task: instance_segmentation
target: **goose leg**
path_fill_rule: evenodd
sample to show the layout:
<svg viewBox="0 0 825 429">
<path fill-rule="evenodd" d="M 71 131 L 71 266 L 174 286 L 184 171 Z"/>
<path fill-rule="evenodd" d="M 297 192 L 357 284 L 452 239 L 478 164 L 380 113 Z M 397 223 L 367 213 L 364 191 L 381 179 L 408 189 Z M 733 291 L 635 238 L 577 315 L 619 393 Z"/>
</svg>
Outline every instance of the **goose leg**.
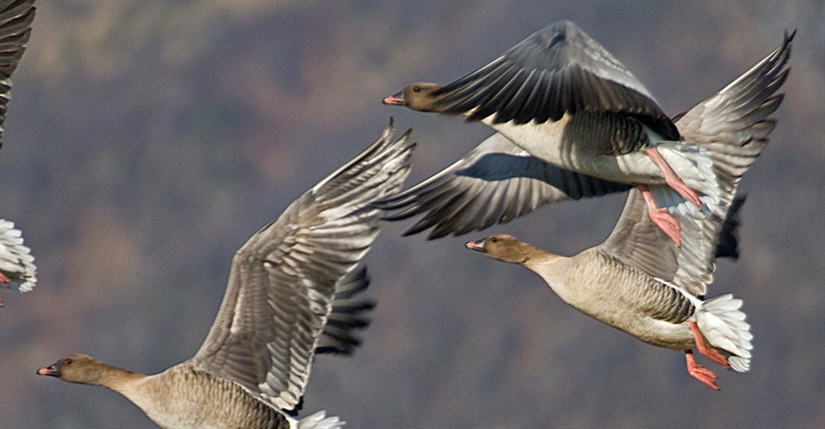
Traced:
<svg viewBox="0 0 825 429">
<path fill-rule="evenodd" d="M 721 365 L 726 368 L 730 368 L 726 358 L 707 344 L 695 321 L 691 321 L 687 323 L 693 334 L 697 350 L 711 360 Z"/>
<path fill-rule="evenodd" d="M 714 381 L 718 378 L 714 373 L 695 362 L 692 350 L 685 350 L 686 363 L 689 374 L 701 382 L 715 390 L 720 390 Z"/>
<path fill-rule="evenodd" d="M 648 185 L 639 184 L 637 187 L 641 192 L 648 208 L 648 214 L 652 222 L 660 228 L 677 246 L 681 246 L 681 235 L 680 226 L 673 216 L 668 213 L 667 209 L 657 207 L 656 203 L 651 193 Z"/>
<path fill-rule="evenodd" d="M 657 148 L 653 147 L 646 151 L 647 154 L 658 168 L 662 171 L 667 185 L 673 189 L 682 196 L 682 197 L 691 202 L 701 211 L 702 206 L 698 196 L 695 191 L 685 184 L 673 170 L 659 152 Z"/>
</svg>

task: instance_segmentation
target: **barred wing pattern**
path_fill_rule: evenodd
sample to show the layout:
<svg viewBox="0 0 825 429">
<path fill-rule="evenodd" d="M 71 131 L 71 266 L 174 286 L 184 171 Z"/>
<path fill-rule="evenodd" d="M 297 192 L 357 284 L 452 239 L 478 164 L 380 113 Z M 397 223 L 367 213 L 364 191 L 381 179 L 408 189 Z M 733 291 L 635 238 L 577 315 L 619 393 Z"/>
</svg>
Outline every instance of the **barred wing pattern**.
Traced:
<svg viewBox="0 0 825 429">
<path fill-rule="evenodd" d="M 291 411 L 297 407 L 305 390 L 315 350 L 320 345 L 329 345 L 330 338 L 320 339 L 330 317 L 337 286 L 353 281 L 347 277 L 370 247 L 378 232 L 379 211 L 370 206 L 372 201 L 398 191 L 409 172 L 409 160 L 414 144 L 409 141 L 409 131 L 396 140 L 392 141 L 393 127 L 392 121 L 379 139 L 362 153 L 293 202 L 278 219 L 255 234 L 234 256 L 226 293 L 218 315 L 204 343 L 191 361 L 194 365 L 214 375 L 236 381 L 254 395 L 282 410 Z"/>
</svg>

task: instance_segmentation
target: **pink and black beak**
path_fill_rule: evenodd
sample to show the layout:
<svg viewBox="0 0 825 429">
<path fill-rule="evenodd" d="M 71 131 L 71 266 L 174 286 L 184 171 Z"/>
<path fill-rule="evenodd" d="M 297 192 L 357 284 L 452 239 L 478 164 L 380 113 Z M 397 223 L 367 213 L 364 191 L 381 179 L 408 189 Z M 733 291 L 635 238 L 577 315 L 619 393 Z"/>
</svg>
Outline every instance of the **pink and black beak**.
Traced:
<svg viewBox="0 0 825 429">
<path fill-rule="evenodd" d="M 407 102 L 404 97 L 403 90 L 395 94 L 385 97 L 382 102 L 387 105 L 395 105 L 406 106 Z"/>
<path fill-rule="evenodd" d="M 38 375 L 42 375 L 58 377 L 60 376 L 60 373 L 57 362 L 47 367 L 44 367 L 37 370 L 36 374 Z"/>
<path fill-rule="evenodd" d="M 485 246 L 485 241 L 486 240 L 482 239 L 481 240 L 473 241 L 469 241 L 465 243 L 465 248 L 472 250 L 473 250 L 484 253 L 486 251 Z"/>
</svg>

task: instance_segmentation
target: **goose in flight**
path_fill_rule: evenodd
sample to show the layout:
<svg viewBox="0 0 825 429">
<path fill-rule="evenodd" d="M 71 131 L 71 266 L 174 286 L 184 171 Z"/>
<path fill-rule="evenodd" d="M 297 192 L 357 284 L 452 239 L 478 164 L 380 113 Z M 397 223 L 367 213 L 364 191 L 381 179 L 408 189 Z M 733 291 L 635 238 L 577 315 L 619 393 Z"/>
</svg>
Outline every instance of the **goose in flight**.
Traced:
<svg viewBox="0 0 825 429">
<path fill-rule="evenodd" d="M 432 228 L 429 239 L 439 238 L 449 234 L 460 235 L 487 228 L 496 223 L 505 223 L 524 215 L 545 204 L 598 196 L 630 190 L 632 185 L 603 180 L 546 162 L 534 156 L 500 133 L 496 133 L 451 165 L 419 184 L 378 204 L 387 211 L 386 220 L 401 220 L 421 214 L 425 215 L 404 234 L 414 234 Z M 786 36 L 782 45 L 744 74 L 721 90 L 692 108 L 689 112 L 678 115 L 672 120 L 682 135 L 712 157 L 750 157 L 750 139 L 767 138 L 776 121 L 768 118 L 781 104 L 783 95 L 774 95 L 784 82 L 788 72 L 787 65 L 794 33 Z M 651 186 L 650 190 L 661 190 L 665 187 Z M 658 193 L 664 198 L 668 192 Z"/>
<path fill-rule="evenodd" d="M 714 362 L 738 372 L 749 371 L 753 338 L 745 313 L 740 310 L 743 301 L 727 294 L 707 300 L 702 300 L 713 269 L 715 257 L 737 256 L 735 230 L 738 221 L 736 213 L 744 199 L 734 199 L 724 233 L 722 221 L 711 215 L 685 229 L 685 246 L 679 248 L 659 229 L 653 226 L 647 214 L 641 191 L 632 189 L 620 220 L 612 234 L 604 243 L 569 257 L 554 254 L 528 244 L 506 234 L 491 235 L 481 240 L 466 242 L 465 247 L 500 261 L 522 265 L 539 275 L 563 301 L 585 314 L 656 346 L 684 351 L 688 373 L 711 388 L 718 390 L 715 373 L 696 362 L 692 352 L 694 348 Z M 715 232 L 721 239 L 707 240 L 705 236 Z"/>
<path fill-rule="evenodd" d="M 52 365 L 38 369 L 36 374 L 51 376 L 70 382 L 103 386 L 122 394 L 145 412 L 158 425 L 165 428 L 278 428 L 282 429 L 337 428 L 344 424 L 336 417 L 326 417 L 322 411 L 296 421 L 292 416 L 300 407 L 315 354 L 324 351 L 349 352 L 358 342 L 349 331 L 364 324 L 359 315 L 370 306 L 352 296 L 367 287 L 366 272 L 356 268 L 378 234 L 379 210 L 371 206 L 372 201 L 398 191 L 409 172 L 409 161 L 414 145 L 409 138 L 409 131 L 394 141 L 392 120 L 378 140 L 357 156 L 295 200 L 277 219 L 254 234 L 235 254 L 222 304 L 204 343 L 193 357 L 158 374 L 145 375 L 107 365 L 82 354 L 67 355 Z"/>
<path fill-rule="evenodd" d="M 720 191 L 712 170 L 712 162 L 705 150 L 684 127 L 667 117 L 649 92 L 622 63 L 572 22 L 560 21 L 532 34 L 487 65 L 445 86 L 429 83 L 412 83 L 400 92 L 383 100 L 384 104 L 405 106 L 414 110 L 452 115 L 463 114 L 470 121 L 481 121 L 498 132 L 447 169 L 386 205 L 388 209 L 406 207 L 400 213 L 401 218 L 429 210 L 428 218 L 415 228 L 419 230 L 437 226 L 432 238 L 449 233 L 461 234 L 520 216 L 544 203 L 602 195 L 638 186 L 646 202 L 650 217 L 677 245 L 681 244 L 680 228 L 671 213 L 681 211 L 700 217 L 709 211 L 723 217 L 718 197 Z M 749 72 L 764 68 L 766 62 L 783 66 L 790 49 L 791 35 L 783 45 Z M 703 119 L 714 123 L 726 121 L 728 117 L 704 115 Z"/>
</svg>

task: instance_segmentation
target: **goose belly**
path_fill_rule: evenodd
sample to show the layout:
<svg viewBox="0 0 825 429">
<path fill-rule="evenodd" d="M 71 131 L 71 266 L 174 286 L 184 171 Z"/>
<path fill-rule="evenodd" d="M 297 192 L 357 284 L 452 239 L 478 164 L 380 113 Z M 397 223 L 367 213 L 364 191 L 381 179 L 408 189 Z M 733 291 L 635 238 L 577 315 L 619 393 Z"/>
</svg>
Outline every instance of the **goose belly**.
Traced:
<svg viewBox="0 0 825 429">
<path fill-rule="evenodd" d="M 597 136 L 590 139 L 570 138 L 570 131 L 565 128 L 569 121 L 567 115 L 558 121 L 539 124 L 532 122 L 524 124 L 515 124 L 511 121 L 503 124 L 495 124 L 485 119 L 487 124 L 533 156 L 544 161 L 569 170 L 610 181 L 631 184 L 645 183 L 650 184 L 665 184 L 661 170 L 656 166 L 644 150 L 634 150 L 618 153 L 611 148 L 611 142 Z"/>
<path fill-rule="evenodd" d="M 693 336 L 686 323 L 693 313 L 694 309 L 691 305 L 683 306 L 678 297 L 671 294 L 671 289 L 659 283 L 640 271 L 628 267 L 606 256 L 594 254 L 595 258 L 580 258 L 564 270 L 553 270 L 555 274 L 544 278 L 563 301 L 585 314 L 608 325 L 625 332 L 645 342 L 656 346 L 680 350 L 694 348 Z"/>
<path fill-rule="evenodd" d="M 694 347 L 694 342 L 692 334 L 685 322 L 675 323 L 654 318 L 645 313 L 645 308 L 621 299 L 616 299 L 611 303 L 611 307 L 607 308 L 596 306 L 591 303 L 568 303 L 581 312 L 606 324 L 629 334 L 647 343 L 655 346 L 679 350 L 686 350 Z"/>
</svg>

